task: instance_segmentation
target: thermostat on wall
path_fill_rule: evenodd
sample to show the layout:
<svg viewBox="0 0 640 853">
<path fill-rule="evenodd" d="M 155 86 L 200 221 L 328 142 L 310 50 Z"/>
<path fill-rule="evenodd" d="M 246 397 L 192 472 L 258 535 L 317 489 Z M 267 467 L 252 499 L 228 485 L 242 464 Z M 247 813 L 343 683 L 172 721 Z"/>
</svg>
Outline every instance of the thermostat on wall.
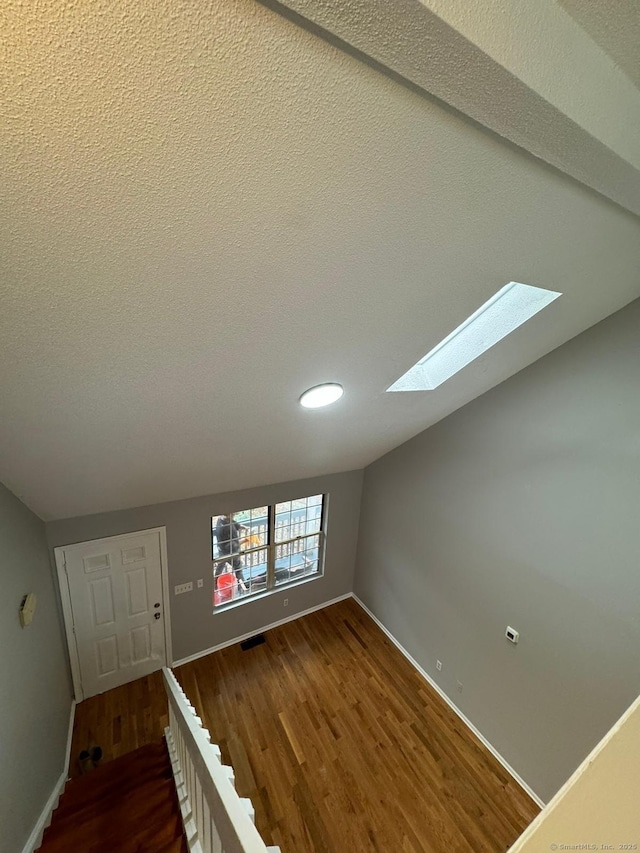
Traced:
<svg viewBox="0 0 640 853">
<path fill-rule="evenodd" d="M 519 639 L 519 632 L 511 627 L 507 626 L 505 633 L 506 638 L 512 643 L 517 644 Z"/>
<path fill-rule="evenodd" d="M 32 622 L 36 607 L 36 596 L 32 593 L 25 595 L 21 603 L 19 612 L 20 622 L 22 627 L 26 627 Z"/>
</svg>

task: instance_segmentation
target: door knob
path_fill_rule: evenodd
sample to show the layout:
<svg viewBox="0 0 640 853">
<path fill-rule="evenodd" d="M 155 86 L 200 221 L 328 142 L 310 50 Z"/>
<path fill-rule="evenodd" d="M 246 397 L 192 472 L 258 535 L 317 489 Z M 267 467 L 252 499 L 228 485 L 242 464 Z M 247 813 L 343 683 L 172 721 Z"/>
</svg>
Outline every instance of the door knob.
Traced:
<svg viewBox="0 0 640 853">
<path fill-rule="evenodd" d="M 154 618 L 157 620 L 161 618 L 161 614 L 158 612 L 154 614 Z"/>
<path fill-rule="evenodd" d="M 156 602 L 154 605 L 154 609 L 155 607 L 156 609 L 160 607 L 160 602 Z"/>
</svg>

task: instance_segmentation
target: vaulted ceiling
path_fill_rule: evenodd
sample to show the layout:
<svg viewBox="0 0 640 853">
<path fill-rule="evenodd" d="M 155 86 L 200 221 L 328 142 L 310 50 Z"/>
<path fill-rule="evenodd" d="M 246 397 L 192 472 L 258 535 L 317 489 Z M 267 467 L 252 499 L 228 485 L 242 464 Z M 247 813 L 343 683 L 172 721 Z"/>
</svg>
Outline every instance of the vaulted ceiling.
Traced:
<svg viewBox="0 0 640 853">
<path fill-rule="evenodd" d="M 559 3 L 628 76 L 640 88 L 640 14 L 640 4 L 635 0 L 609 0 L 605 3 L 599 3 L 592 0 L 558 0 Z"/>
<path fill-rule="evenodd" d="M 7 0 L 2 7 L 3 74 L 0 83 L 1 256 L 0 303 L 0 478 L 44 518 L 57 518 L 275 482 L 362 467 L 640 295 L 640 219 L 615 202 L 456 111 L 296 22 L 251 0 L 219 0 L 209 3 L 44 2 L 36 5 Z M 563 292 L 562 298 L 434 392 L 385 394 L 387 387 L 498 289 L 511 279 Z M 326 411 L 305 411 L 296 403 L 303 389 L 330 379 L 343 383 L 346 396 Z"/>
</svg>

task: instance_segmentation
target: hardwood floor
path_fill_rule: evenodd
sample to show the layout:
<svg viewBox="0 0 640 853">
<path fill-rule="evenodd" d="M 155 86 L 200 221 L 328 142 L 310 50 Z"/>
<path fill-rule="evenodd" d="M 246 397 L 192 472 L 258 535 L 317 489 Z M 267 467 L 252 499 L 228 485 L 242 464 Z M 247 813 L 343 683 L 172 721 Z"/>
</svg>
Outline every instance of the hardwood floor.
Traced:
<svg viewBox="0 0 640 853">
<path fill-rule="evenodd" d="M 252 798 L 256 812 L 256 824 L 267 844 L 280 844 L 283 853 L 341 853 L 345 851 L 407 851 L 494 853 L 506 850 L 538 812 L 538 808 L 354 601 L 348 600 L 268 632 L 266 643 L 244 652 L 236 645 L 176 669 L 177 677 L 235 772 L 239 794 Z"/>
<path fill-rule="evenodd" d="M 77 759 L 81 751 L 93 746 L 100 746 L 103 750 L 102 764 L 145 745 L 157 742 L 163 735 L 168 722 L 168 706 L 161 671 L 77 704 L 74 725 L 69 773 L 73 779 L 81 774 Z"/>
<path fill-rule="evenodd" d="M 348 600 L 267 632 L 266 643 L 244 652 L 236 645 L 176 669 L 175 673 L 223 753 L 223 759 L 234 766 L 237 792 L 252 799 L 256 812 L 256 824 L 266 843 L 279 845 L 284 853 L 397 853 L 498 853 L 507 849 L 538 812 L 538 808 L 354 601 Z M 166 724 L 166 706 L 159 674 L 79 704 L 77 710 L 74 755 L 92 738 L 105 749 L 105 759 L 154 740 Z"/>
<path fill-rule="evenodd" d="M 69 853 L 74 850 L 84 853 L 189 853 L 183 833 L 181 814 L 174 783 L 170 758 L 163 739 L 129 753 L 69 782 L 53 814 L 51 825 L 45 830 L 40 853 Z"/>
</svg>

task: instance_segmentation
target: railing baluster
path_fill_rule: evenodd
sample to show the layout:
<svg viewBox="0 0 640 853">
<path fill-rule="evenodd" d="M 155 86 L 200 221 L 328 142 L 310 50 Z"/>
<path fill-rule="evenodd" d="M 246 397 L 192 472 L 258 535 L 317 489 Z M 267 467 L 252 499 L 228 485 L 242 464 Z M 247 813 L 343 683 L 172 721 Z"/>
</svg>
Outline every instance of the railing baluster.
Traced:
<svg viewBox="0 0 640 853">
<path fill-rule="evenodd" d="M 235 790 L 235 779 L 232 767 L 223 764 L 219 747 L 211 742 L 211 736 L 189 702 L 172 672 L 165 668 L 163 672 L 169 703 L 169 726 L 165 732 L 173 769 L 188 846 L 190 853 L 279 853 L 279 847 L 266 847 L 255 827 L 255 812 L 250 799 L 239 797 Z"/>
<path fill-rule="evenodd" d="M 196 790 L 196 771 L 195 766 L 192 760 L 192 756 L 188 753 L 189 763 L 189 797 L 192 804 L 192 807 L 197 805 Z"/>
<path fill-rule="evenodd" d="M 222 842 L 219 835 L 212 816 L 210 818 L 210 824 L 212 844 L 212 853 L 223 853 Z"/>
<path fill-rule="evenodd" d="M 194 771 L 194 787 L 192 800 L 193 804 L 193 813 L 198 839 L 201 845 L 202 829 L 202 789 L 197 775 Z"/>
<path fill-rule="evenodd" d="M 212 853 L 211 820 L 211 816 L 207 801 L 203 791 L 202 802 L 202 831 L 200 837 L 200 842 L 202 847 L 203 853 Z"/>
</svg>

